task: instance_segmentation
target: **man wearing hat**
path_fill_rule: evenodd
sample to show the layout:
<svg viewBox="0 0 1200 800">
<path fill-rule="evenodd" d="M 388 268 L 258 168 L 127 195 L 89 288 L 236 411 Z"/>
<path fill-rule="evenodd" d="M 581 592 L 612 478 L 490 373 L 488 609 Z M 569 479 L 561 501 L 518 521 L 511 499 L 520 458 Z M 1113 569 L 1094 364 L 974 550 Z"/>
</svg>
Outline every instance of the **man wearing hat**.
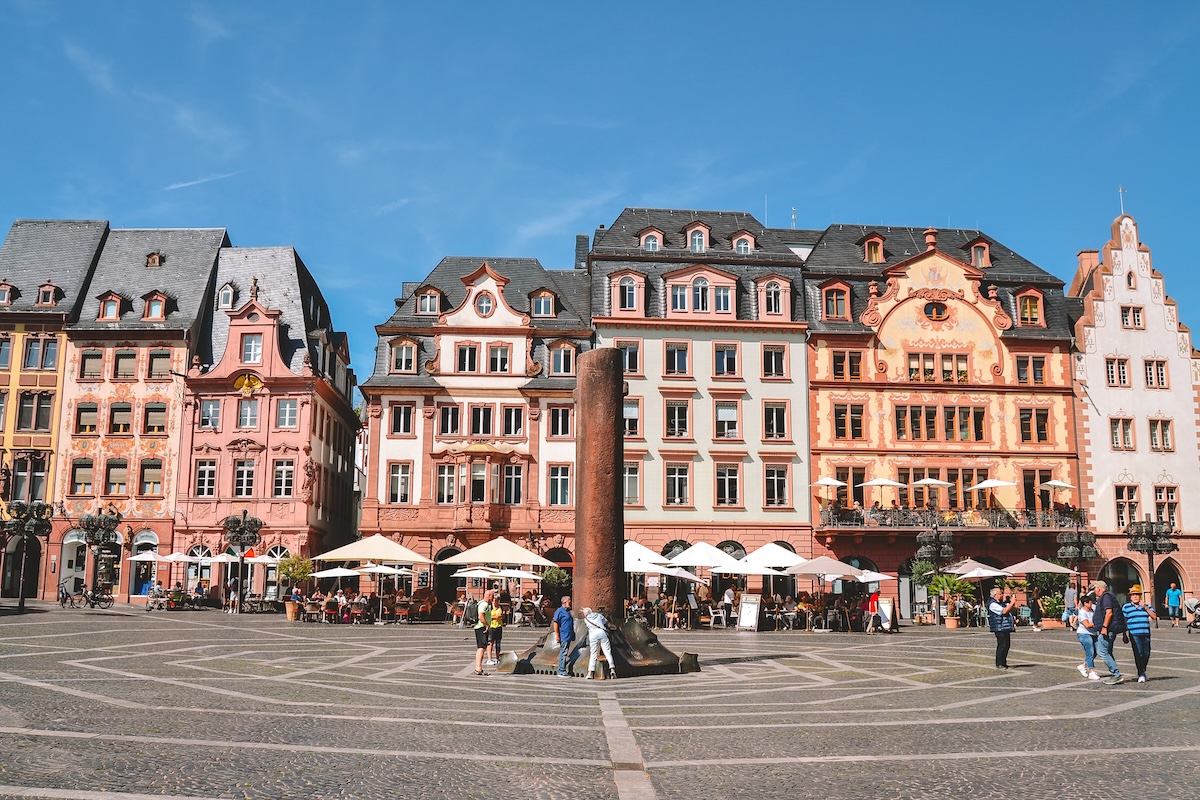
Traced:
<svg viewBox="0 0 1200 800">
<path fill-rule="evenodd" d="M 1126 621 L 1127 633 L 1133 652 L 1139 683 L 1145 683 L 1147 679 L 1146 672 L 1151 650 L 1151 635 L 1150 620 L 1158 618 L 1152 606 L 1143 603 L 1142 588 L 1139 584 L 1134 584 L 1129 591 L 1129 601 L 1123 605 L 1122 610 Z"/>
</svg>

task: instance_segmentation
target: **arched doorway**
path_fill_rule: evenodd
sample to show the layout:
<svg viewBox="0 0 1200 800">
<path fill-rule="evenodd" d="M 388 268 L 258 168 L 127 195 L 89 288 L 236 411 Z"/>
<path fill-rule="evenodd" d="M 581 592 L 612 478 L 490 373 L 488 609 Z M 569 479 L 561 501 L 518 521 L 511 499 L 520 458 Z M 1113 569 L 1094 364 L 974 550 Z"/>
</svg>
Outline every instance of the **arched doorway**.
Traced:
<svg viewBox="0 0 1200 800">
<path fill-rule="evenodd" d="M 846 594 L 850 595 L 859 594 L 869 586 L 853 581 L 846 581 L 838 580 L 833 582 L 831 590 L 833 594 Z M 865 570 L 878 571 L 875 561 L 862 556 L 852 555 L 843 557 L 839 560 L 857 569 Z"/>
<path fill-rule="evenodd" d="M 130 590 L 130 595 L 145 595 L 156 581 L 157 565 L 155 561 L 131 561 L 132 575 Z M 153 531 L 146 529 L 135 534 L 133 541 L 133 551 L 135 556 L 148 552 L 157 554 L 158 542 L 158 537 Z"/>
<path fill-rule="evenodd" d="M 747 576 L 741 575 L 722 575 L 712 575 L 713 591 L 713 597 L 720 597 L 728 587 L 732 586 L 735 591 L 745 591 L 747 584 Z M 746 556 L 746 551 L 743 545 L 735 540 L 725 540 L 718 544 L 717 548 L 735 560 L 740 560 Z"/>
<path fill-rule="evenodd" d="M 782 598 L 795 597 L 797 593 L 797 584 L 795 576 L 791 575 L 773 576 L 763 578 L 766 583 L 765 587 L 772 596 L 777 595 Z M 794 547 L 786 541 L 776 540 L 774 544 L 790 552 L 795 553 Z"/>
<path fill-rule="evenodd" d="M 1134 584 L 1143 582 L 1140 572 L 1135 564 L 1126 558 L 1117 558 L 1105 564 L 1100 574 L 1100 579 L 1105 581 L 1110 589 L 1122 604 L 1127 601 L 1129 587 Z"/>
<path fill-rule="evenodd" d="M 1155 571 L 1154 584 L 1155 593 L 1154 604 L 1155 609 L 1159 611 L 1161 617 L 1165 620 L 1167 606 L 1165 598 L 1166 592 L 1173 582 L 1179 590 L 1188 591 L 1185 586 L 1177 562 L 1168 557 Z"/>
<path fill-rule="evenodd" d="M 462 548 L 452 547 L 446 547 L 439 551 L 434 558 L 434 592 L 439 601 L 453 603 L 458 602 L 458 587 L 465 587 L 468 579 L 454 577 L 454 573 L 463 567 L 459 565 L 439 563 L 445 559 L 463 552 Z M 479 592 L 474 593 L 479 596 Z"/>
<path fill-rule="evenodd" d="M 4 560 L 4 572 L 0 588 L 0 596 L 11 598 L 23 596 L 27 598 L 36 598 L 39 584 L 39 570 L 41 561 L 42 547 L 37 535 L 13 536 L 7 544 Z M 23 577 L 24 591 L 20 591 Z"/>
<path fill-rule="evenodd" d="M 664 576 L 661 589 L 661 593 L 681 599 L 693 590 L 690 583 L 670 576 Z M 686 540 L 671 540 L 661 549 L 661 555 L 668 560 L 678 555 L 691 546 Z"/>
<path fill-rule="evenodd" d="M 203 545 L 195 545 L 187 550 L 187 556 L 191 559 L 199 559 L 195 562 L 187 562 L 184 585 L 190 588 L 194 587 L 197 583 L 201 583 L 206 591 L 212 586 L 211 562 L 209 561 L 213 556 L 211 549 Z"/>
</svg>

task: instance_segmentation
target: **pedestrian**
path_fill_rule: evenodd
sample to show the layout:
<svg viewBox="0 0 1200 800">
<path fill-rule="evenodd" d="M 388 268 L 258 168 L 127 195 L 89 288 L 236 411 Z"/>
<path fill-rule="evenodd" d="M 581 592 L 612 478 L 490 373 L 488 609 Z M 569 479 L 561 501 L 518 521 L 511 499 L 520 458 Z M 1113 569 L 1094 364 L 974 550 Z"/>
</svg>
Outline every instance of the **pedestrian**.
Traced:
<svg viewBox="0 0 1200 800">
<path fill-rule="evenodd" d="M 1088 594 L 1081 599 L 1080 607 L 1073 612 L 1071 619 L 1076 629 L 1077 636 L 1084 653 L 1084 663 L 1077 666 L 1078 670 L 1084 678 L 1091 680 L 1099 680 L 1100 676 L 1096 672 L 1094 668 L 1096 649 L 1097 632 L 1094 621 L 1094 610 L 1095 596 Z"/>
<path fill-rule="evenodd" d="M 238 574 L 234 574 L 228 581 L 228 613 L 233 614 L 237 614 L 240 601 L 240 596 L 239 589 L 240 583 Z"/>
<path fill-rule="evenodd" d="M 560 608 L 556 610 L 552 621 L 555 638 L 559 647 L 558 665 L 557 674 L 561 677 L 570 677 L 569 662 L 571 647 L 575 637 L 574 630 L 574 619 L 571 613 L 571 596 L 562 596 Z"/>
<path fill-rule="evenodd" d="M 1172 627 L 1178 627 L 1179 622 L 1183 617 L 1182 609 L 1183 593 L 1177 586 L 1176 582 L 1172 582 L 1169 589 L 1165 592 L 1165 598 L 1168 609 L 1168 616 L 1171 621 Z"/>
<path fill-rule="evenodd" d="M 1008 670 L 1007 658 L 1011 644 L 1011 634 L 1014 629 L 1013 619 L 1010 615 L 1016 602 L 1013 598 L 1002 598 L 1002 590 L 998 585 L 991 589 L 991 598 L 987 605 L 989 628 L 996 638 L 995 665 L 998 669 Z"/>
<path fill-rule="evenodd" d="M 1064 605 L 1062 615 L 1062 621 L 1073 629 L 1076 629 L 1076 624 L 1071 622 L 1071 618 L 1076 615 L 1077 609 L 1079 606 L 1079 595 L 1074 587 L 1069 584 L 1064 593 Z"/>
<path fill-rule="evenodd" d="M 594 611 L 589 608 L 583 608 L 584 621 L 587 626 L 590 652 L 589 663 L 586 679 L 593 680 L 600 652 L 603 650 L 609 669 L 610 675 L 614 680 L 617 676 L 612 654 L 611 645 L 608 632 L 608 621 L 601 611 Z"/>
<path fill-rule="evenodd" d="M 1105 581 L 1099 580 L 1094 583 L 1093 592 L 1097 598 L 1094 610 L 1095 624 L 1098 628 L 1097 653 L 1109 670 L 1110 674 L 1105 683 L 1109 685 L 1117 685 L 1125 682 L 1118 666 L 1112 654 L 1112 646 L 1117 634 L 1123 632 L 1123 627 L 1114 618 L 1116 605 L 1114 596 Z"/>
<path fill-rule="evenodd" d="M 1147 683 L 1146 671 L 1151 651 L 1151 635 L 1150 620 L 1158 618 L 1152 606 L 1143 603 L 1142 586 L 1135 584 L 1129 589 L 1129 602 L 1125 603 L 1122 609 L 1126 625 L 1126 632 L 1133 651 L 1136 669 L 1138 674 L 1137 683 Z"/>
<path fill-rule="evenodd" d="M 1040 588 L 1035 586 L 1030 597 L 1030 619 L 1031 627 L 1034 632 L 1040 632 L 1042 621 L 1044 614 L 1041 604 L 1041 593 Z"/>
<path fill-rule="evenodd" d="M 475 637 L 476 649 L 475 667 L 474 674 L 481 677 L 486 674 L 483 669 L 484 663 L 484 657 L 488 647 L 488 634 L 490 622 L 490 609 L 494 599 L 494 591 L 489 589 L 484 592 L 483 598 L 477 605 L 477 612 L 473 627 Z"/>
<path fill-rule="evenodd" d="M 728 627 L 732 624 L 732 617 L 735 598 L 734 588 L 732 584 L 726 588 L 723 597 L 722 606 L 724 610 L 725 620 L 725 626 Z"/>
<path fill-rule="evenodd" d="M 493 601 L 489 610 L 489 619 L 488 642 L 490 653 L 490 657 L 485 663 L 493 666 L 497 665 L 500 653 L 504 626 L 504 607 L 501 601 Z"/>
</svg>

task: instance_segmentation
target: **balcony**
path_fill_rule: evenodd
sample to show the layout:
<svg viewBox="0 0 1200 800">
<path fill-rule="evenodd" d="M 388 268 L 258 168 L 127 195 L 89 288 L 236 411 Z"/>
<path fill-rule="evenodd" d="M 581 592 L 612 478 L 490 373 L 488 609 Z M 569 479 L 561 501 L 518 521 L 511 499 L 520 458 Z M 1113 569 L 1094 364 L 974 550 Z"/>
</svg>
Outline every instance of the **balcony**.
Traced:
<svg viewBox="0 0 1200 800">
<path fill-rule="evenodd" d="M 828 507 L 821 511 L 819 528 L 899 528 L 928 529 L 936 525 L 941 528 L 1044 530 L 1087 528 L 1088 516 L 1080 509 L 1070 510 L 980 509 L 958 510 L 892 509 L 875 510 L 871 509 L 862 510 Z"/>
</svg>

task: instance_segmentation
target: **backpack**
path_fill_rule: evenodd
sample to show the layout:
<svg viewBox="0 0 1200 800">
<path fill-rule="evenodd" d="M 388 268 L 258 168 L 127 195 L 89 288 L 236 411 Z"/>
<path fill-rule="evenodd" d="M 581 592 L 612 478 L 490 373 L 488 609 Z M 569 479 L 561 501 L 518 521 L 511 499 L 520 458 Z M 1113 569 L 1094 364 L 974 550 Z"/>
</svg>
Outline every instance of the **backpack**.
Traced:
<svg viewBox="0 0 1200 800">
<path fill-rule="evenodd" d="M 470 627 L 474 627 L 478 622 L 478 601 L 473 598 L 468 599 L 464 608 L 463 621 L 464 627 L 468 626 L 468 621 L 470 621 Z"/>
<path fill-rule="evenodd" d="M 1127 631 L 1127 625 L 1122 605 L 1114 601 L 1112 608 L 1112 615 L 1108 627 L 1109 633 L 1123 633 Z"/>
</svg>

